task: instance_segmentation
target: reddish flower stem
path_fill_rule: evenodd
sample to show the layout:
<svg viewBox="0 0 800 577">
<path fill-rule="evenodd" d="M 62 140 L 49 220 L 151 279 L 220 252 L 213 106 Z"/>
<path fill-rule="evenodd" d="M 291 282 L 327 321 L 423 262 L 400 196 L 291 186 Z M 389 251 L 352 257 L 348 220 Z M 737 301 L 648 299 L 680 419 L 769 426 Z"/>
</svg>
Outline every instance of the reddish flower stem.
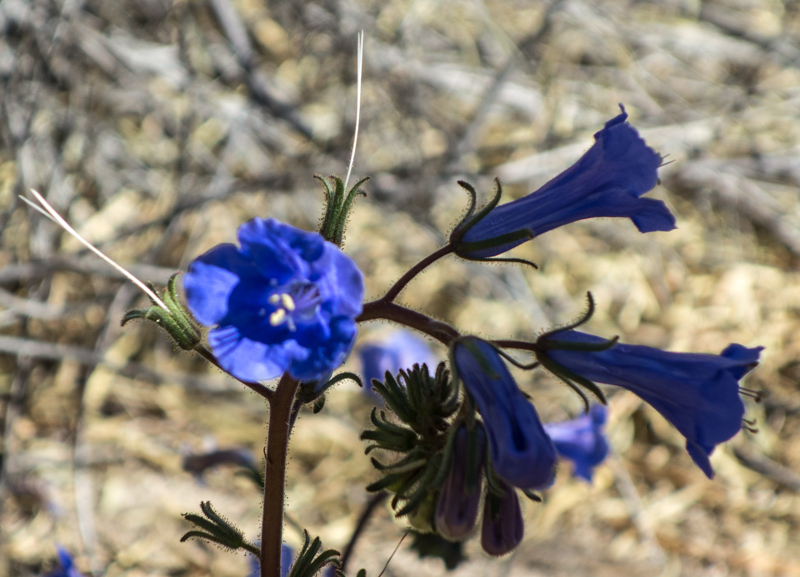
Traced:
<svg viewBox="0 0 800 577">
<path fill-rule="evenodd" d="M 453 252 L 454 248 L 452 244 L 448 244 L 426 257 L 406 272 L 389 290 L 379 301 L 392 302 L 412 279 L 435 261 Z"/>
<path fill-rule="evenodd" d="M 355 321 L 359 323 L 372 320 L 389 320 L 420 331 L 438 340 L 447 346 L 459 336 L 459 332 L 449 324 L 433 319 L 426 315 L 391 302 L 387 302 L 384 298 L 364 304 L 362 313 Z"/>
<path fill-rule="evenodd" d="M 284 516 L 286 468 L 289 438 L 291 431 L 291 415 L 295 396 L 300 383 L 285 373 L 281 379 L 272 397 L 268 397 L 270 411 L 267 440 L 263 510 L 262 515 L 262 530 L 260 568 L 260 577 L 280 577 L 281 569 L 281 553 Z"/>
</svg>

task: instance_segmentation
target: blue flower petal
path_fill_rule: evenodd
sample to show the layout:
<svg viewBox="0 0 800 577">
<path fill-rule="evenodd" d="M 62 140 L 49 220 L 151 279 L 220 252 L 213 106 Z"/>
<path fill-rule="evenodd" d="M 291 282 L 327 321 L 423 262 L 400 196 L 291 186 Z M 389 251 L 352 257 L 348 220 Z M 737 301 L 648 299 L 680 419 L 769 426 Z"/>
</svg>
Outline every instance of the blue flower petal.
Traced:
<svg viewBox="0 0 800 577">
<path fill-rule="evenodd" d="M 717 445 L 730 439 L 740 431 L 745 408 L 739 394 L 738 380 L 754 367 L 763 347 L 749 348 L 736 344 L 730 346 L 720 355 L 669 352 L 645 346 L 618 344 L 608 350 L 596 352 L 549 349 L 546 354 L 554 361 L 571 371 L 589 380 L 623 387 L 633 392 L 652 406 L 677 428 L 687 440 L 687 451 L 710 479 L 714 476 L 708 458 Z M 564 331 L 549 337 L 549 341 L 596 343 L 605 342 L 602 338 L 575 331 Z"/>
<path fill-rule="evenodd" d="M 539 490 L 549 487 L 554 481 L 555 473 L 556 451 L 552 442 L 545 432 L 534 407 L 522 394 L 501 358 L 492 346 L 478 338 L 470 337 L 456 342 L 454 357 L 458 374 L 475 403 L 484 422 L 490 445 L 492 463 L 496 472 L 511 485 L 521 488 Z M 473 350 L 484 357 L 482 361 L 477 359 Z"/>
<path fill-rule="evenodd" d="M 253 381 L 273 379 L 288 371 L 294 378 L 306 381 L 318 380 L 340 365 L 351 350 L 357 330 L 354 319 L 361 311 L 364 288 L 362 275 L 352 260 L 318 234 L 303 231 L 271 219 L 253 219 L 239 228 L 241 248 L 221 244 L 192 263 L 184 281 L 188 307 L 201 324 L 213 327 L 208 336 L 209 343 L 222 368 L 238 378 Z"/>
<path fill-rule="evenodd" d="M 571 420 L 557 423 L 549 423 L 544 425 L 545 430 L 552 440 L 559 455 L 574 463 L 574 475 L 591 482 L 593 469 L 605 459 L 609 451 L 609 446 L 602 428 L 606 420 L 606 408 L 602 405 L 593 405 L 588 413 Z"/>
<path fill-rule="evenodd" d="M 592 217 L 630 217 L 641 232 L 664 231 L 675 229 L 675 219 L 663 202 L 640 197 L 655 186 L 658 178 L 657 169 L 661 163 L 661 157 L 644 143 L 636 130 L 626 122 L 627 116 L 623 109 L 623 113 L 607 122 L 604 128 L 595 134 L 595 144 L 571 167 L 531 194 L 493 209 L 489 214 L 467 231 L 462 240 L 469 243 L 484 241 L 517 231 L 528 230 L 537 236 L 565 224 Z M 467 256 L 481 258 L 496 256 L 524 242 L 525 239 L 471 252 Z"/>
<path fill-rule="evenodd" d="M 184 289 L 193 315 L 203 325 L 210 326 L 219 322 L 227 315 L 229 297 L 234 287 L 239 284 L 241 276 L 249 273 L 259 275 L 250 263 L 242 258 L 235 246 L 230 244 L 222 244 L 209 251 L 192 262 L 182 280 Z"/>
</svg>

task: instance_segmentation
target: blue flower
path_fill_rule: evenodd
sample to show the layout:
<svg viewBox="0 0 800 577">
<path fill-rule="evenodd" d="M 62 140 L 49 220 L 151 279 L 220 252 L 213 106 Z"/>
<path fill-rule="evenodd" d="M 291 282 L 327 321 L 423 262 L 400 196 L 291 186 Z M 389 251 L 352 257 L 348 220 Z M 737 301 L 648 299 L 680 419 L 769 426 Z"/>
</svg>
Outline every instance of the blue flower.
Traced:
<svg viewBox="0 0 800 577">
<path fill-rule="evenodd" d="M 574 463 L 574 475 L 591 482 L 593 469 L 605 459 L 609 451 L 609 447 L 603 429 L 606 419 L 606 408 L 600 404 L 591 406 L 589 413 L 568 421 L 544 424 L 544 429 L 552 440 L 559 455 Z"/>
<path fill-rule="evenodd" d="M 66 550 L 59 546 L 57 546 L 57 555 L 59 560 L 60 566 L 59 568 L 52 572 L 47 574 L 47 577 L 84 577 L 74 566 L 73 560 L 70 554 Z"/>
<path fill-rule="evenodd" d="M 382 382 L 387 371 L 394 375 L 401 369 L 411 368 L 415 364 L 427 364 L 433 374 L 438 363 L 425 340 L 406 330 L 398 330 L 393 332 L 379 343 L 365 345 L 360 347 L 359 352 L 362 368 L 362 374 L 365 390 L 371 390 L 372 378 Z"/>
<path fill-rule="evenodd" d="M 208 341 L 222 368 L 241 380 L 260 381 L 275 378 L 288 371 L 291 376 L 302 381 L 317 380 L 342 363 L 352 347 L 357 331 L 354 319 L 362 311 L 363 278 L 355 263 L 337 247 L 317 234 L 301 230 L 274 220 L 256 218 L 242 225 L 237 233 L 241 248 L 228 244 L 219 245 L 193 261 L 183 281 L 188 307 L 200 324 L 213 327 L 208 334 Z"/>
<path fill-rule="evenodd" d="M 481 427 L 477 427 L 475 431 L 476 436 L 477 458 L 469 458 L 469 432 L 462 426 L 457 430 L 452 465 L 439 495 L 435 517 L 435 525 L 438 533 L 448 540 L 455 541 L 461 540 L 468 536 L 475 526 L 482 494 L 482 480 L 485 446 L 485 433 Z M 471 463 L 472 471 L 467 469 Z"/>
<path fill-rule="evenodd" d="M 662 201 L 641 197 L 655 186 L 658 180 L 657 169 L 662 163 L 661 156 L 648 147 L 634 128 L 626 122 L 627 116 L 621 104 L 622 113 L 606 123 L 604 128 L 595 134 L 595 144 L 571 167 L 531 194 L 493 209 L 463 235 L 461 242 L 475 243 L 526 230 L 536 236 L 568 223 L 595 217 L 629 217 L 641 232 L 666 231 L 675 229 L 675 218 Z M 525 238 L 496 246 L 472 251 L 463 256 L 483 258 L 496 256 L 526 241 Z"/>
<path fill-rule="evenodd" d="M 499 500 L 492 495 L 488 495 L 485 501 L 481 533 L 481 546 L 486 553 L 493 556 L 500 556 L 510 552 L 519 545 L 524 535 L 524 525 L 518 497 L 515 490 L 501 482 L 501 487 L 505 489 L 504 495 Z"/>
<path fill-rule="evenodd" d="M 545 432 L 534 407 L 521 392 L 497 351 L 490 344 L 475 337 L 468 337 L 456 341 L 454 352 L 455 368 L 467 391 L 474 401 L 483 420 L 489 441 L 493 468 L 502 478 L 515 487 L 538 490 L 546 488 L 552 484 L 555 474 L 556 452 L 554 445 Z"/>
<path fill-rule="evenodd" d="M 294 549 L 290 546 L 282 543 L 281 550 L 281 566 L 280 577 L 287 577 L 289 573 L 295 554 Z M 249 577 L 259 577 L 261 573 L 258 559 L 254 555 L 250 555 L 250 572 Z"/>
<path fill-rule="evenodd" d="M 738 344 L 731 344 L 719 355 L 668 352 L 645 346 L 617 344 L 608 350 L 592 352 L 550 348 L 560 342 L 573 343 L 604 343 L 605 339 L 575 331 L 563 331 L 544 339 L 546 356 L 571 372 L 589 380 L 618 386 L 628 389 L 650 404 L 679 430 L 687 440 L 686 447 L 693 460 L 711 479 L 714 474 L 708 457 L 717 445 L 732 438 L 741 428 L 745 409 L 739 394 L 738 381 L 757 364 L 762 347 L 748 348 Z"/>
</svg>

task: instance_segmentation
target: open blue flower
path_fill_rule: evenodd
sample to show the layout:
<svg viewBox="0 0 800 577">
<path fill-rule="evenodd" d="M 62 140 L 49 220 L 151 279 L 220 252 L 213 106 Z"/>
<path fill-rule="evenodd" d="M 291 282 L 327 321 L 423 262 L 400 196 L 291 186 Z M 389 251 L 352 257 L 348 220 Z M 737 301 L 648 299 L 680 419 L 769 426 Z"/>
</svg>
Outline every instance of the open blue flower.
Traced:
<svg viewBox="0 0 800 577">
<path fill-rule="evenodd" d="M 732 438 L 741 428 L 745 409 L 739 393 L 738 381 L 757 364 L 762 347 L 748 348 L 738 344 L 731 344 L 719 355 L 668 352 L 645 346 L 617 344 L 608 350 L 590 352 L 577 350 L 549 348 L 559 342 L 600 344 L 608 341 L 592 335 L 571 330 L 556 333 L 544 340 L 547 357 L 571 372 L 589 380 L 623 387 L 633 392 L 652 406 L 677 428 L 685 436 L 687 452 L 710 479 L 714 474 L 708 457 L 717 445 Z"/>
<path fill-rule="evenodd" d="M 386 371 L 395 376 L 400 369 L 409 369 L 415 364 L 428 364 L 431 374 L 436 371 L 437 360 L 431 351 L 426 341 L 409 331 L 401 329 L 393 331 L 380 342 L 363 345 L 358 351 L 362 367 L 362 374 L 365 390 L 371 390 L 372 378 L 383 382 Z"/>
<path fill-rule="evenodd" d="M 629 217 L 641 232 L 666 231 L 675 229 L 675 218 L 662 201 L 641 197 L 655 186 L 658 180 L 657 169 L 662 163 L 661 156 L 648 147 L 634 128 L 626 122 L 627 116 L 621 104 L 622 113 L 606 123 L 604 128 L 595 134 L 595 144 L 572 166 L 529 195 L 496 207 L 465 233 L 461 240 L 465 243 L 482 242 L 509 234 L 526 230 L 536 236 L 568 223 L 594 217 Z M 496 256 L 524 242 L 525 238 L 496 246 L 472 251 L 463 256 L 482 258 Z"/>
<path fill-rule="evenodd" d="M 515 487 L 537 490 L 549 487 L 553 482 L 555 474 L 556 452 L 554 445 L 545 432 L 534 406 L 522 394 L 499 354 L 489 343 L 474 337 L 468 337 L 455 342 L 454 357 L 456 370 L 467 391 L 474 401 L 483 420 L 488 437 L 493 468 L 502 478 Z"/>
<path fill-rule="evenodd" d="M 609 446 L 602 428 L 606 421 L 606 408 L 600 404 L 592 406 L 588 414 L 584 414 L 574 419 L 562 422 L 545 424 L 544 429 L 553 442 L 559 455 L 574 463 L 574 475 L 591 482 L 593 469 L 605 459 L 609 451 Z"/>
<path fill-rule="evenodd" d="M 200 324 L 213 327 L 207 335 L 213 352 L 223 369 L 242 380 L 259 381 L 275 378 L 287 371 L 294 378 L 305 381 L 317 380 L 343 362 L 352 347 L 358 329 L 354 319 L 361 311 L 364 291 L 363 278 L 355 263 L 337 247 L 316 233 L 304 231 L 271 219 L 256 218 L 242 225 L 237 233 L 241 248 L 228 244 L 219 245 L 193 261 L 183 280 L 188 307 Z"/>
</svg>

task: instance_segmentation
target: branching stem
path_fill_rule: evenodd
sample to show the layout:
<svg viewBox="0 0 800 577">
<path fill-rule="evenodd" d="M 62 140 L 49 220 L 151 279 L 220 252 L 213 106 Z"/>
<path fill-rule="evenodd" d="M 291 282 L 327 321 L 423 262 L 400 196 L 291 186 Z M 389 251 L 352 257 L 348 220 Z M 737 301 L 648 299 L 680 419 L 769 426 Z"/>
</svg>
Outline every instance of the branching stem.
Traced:
<svg viewBox="0 0 800 577">
<path fill-rule="evenodd" d="M 451 253 L 454 249 L 453 244 L 448 244 L 426 257 L 406 272 L 389 290 L 379 301 L 390 303 L 394 300 L 410 281 L 431 264 L 437 260 Z"/>
<path fill-rule="evenodd" d="M 387 302 L 384 298 L 367 303 L 363 307 L 362 313 L 355 321 L 359 323 L 374 320 L 389 320 L 424 333 L 447 345 L 460 336 L 459 332 L 449 324 L 433 319 L 426 315 L 391 302 Z"/>
</svg>

